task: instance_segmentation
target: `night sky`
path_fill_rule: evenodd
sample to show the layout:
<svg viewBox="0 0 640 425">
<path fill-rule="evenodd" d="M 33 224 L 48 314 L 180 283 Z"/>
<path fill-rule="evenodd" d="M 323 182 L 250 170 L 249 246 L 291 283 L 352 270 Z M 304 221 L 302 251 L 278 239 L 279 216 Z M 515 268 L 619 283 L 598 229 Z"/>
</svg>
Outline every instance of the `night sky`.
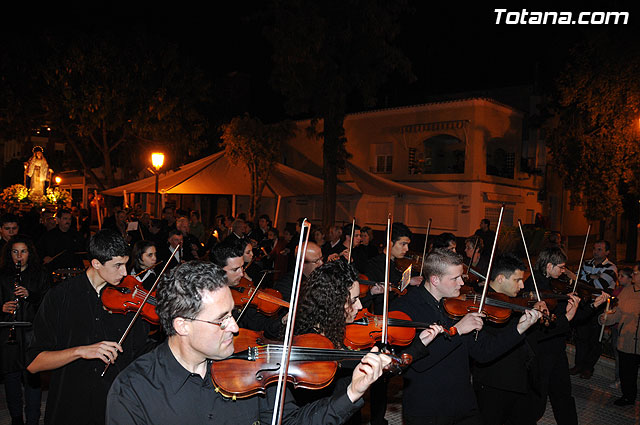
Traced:
<svg viewBox="0 0 640 425">
<path fill-rule="evenodd" d="M 556 2 L 529 2 L 518 6 L 513 2 L 485 2 L 469 5 L 458 2 L 408 1 L 413 11 L 402 17 L 402 31 L 396 43 L 410 60 L 417 80 L 411 84 L 400 81 L 392 81 L 381 89 L 378 107 L 423 103 L 428 99 L 446 94 L 526 84 L 537 82 L 547 88 L 562 66 L 570 47 L 577 41 L 587 37 L 597 37 L 600 31 L 610 31 L 623 42 L 638 42 L 636 2 L 580 2 L 573 6 Z M 159 3 L 111 5 L 102 9 L 79 8 L 67 11 L 56 9 L 33 9 L 16 12 L 15 19 L 7 19 L 0 30 L 3 37 L 20 35 L 33 36 L 46 32 L 62 33 L 80 30 L 89 31 L 99 28 L 121 30 L 124 35 L 131 28 L 143 28 L 180 44 L 182 53 L 189 56 L 215 80 L 234 71 L 250 75 L 251 91 L 250 112 L 269 119 L 276 119 L 283 114 L 281 98 L 269 87 L 270 49 L 257 22 L 247 15 L 259 16 L 265 3 L 258 1 L 228 3 L 214 2 L 190 7 L 183 1 L 160 9 Z M 509 11 L 521 11 L 523 7 L 530 11 L 630 11 L 630 18 L 628 26 L 540 25 L 496 25 L 496 8 L 505 8 Z"/>
</svg>

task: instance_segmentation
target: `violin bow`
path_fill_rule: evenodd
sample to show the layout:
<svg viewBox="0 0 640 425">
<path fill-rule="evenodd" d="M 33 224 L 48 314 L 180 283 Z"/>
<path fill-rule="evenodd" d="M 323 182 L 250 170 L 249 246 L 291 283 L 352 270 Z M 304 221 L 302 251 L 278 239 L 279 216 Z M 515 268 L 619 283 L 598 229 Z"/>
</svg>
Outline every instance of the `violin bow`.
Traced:
<svg viewBox="0 0 640 425">
<path fill-rule="evenodd" d="M 262 271 L 262 276 L 260 280 L 255 287 L 255 288 L 249 299 L 244 306 L 238 317 L 236 318 L 236 322 L 239 322 L 244 313 L 255 297 L 258 293 L 259 292 L 258 290 L 260 286 L 264 280 L 267 274 L 268 274 L 275 271 L 273 270 L 266 270 Z"/>
<path fill-rule="evenodd" d="M 493 244 L 490 258 L 487 270 L 486 277 L 487 278 L 483 287 L 482 295 L 480 301 L 478 312 L 481 313 L 485 302 L 487 291 L 489 284 L 489 280 L 494 257 L 500 229 L 504 210 L 504 203 L 501 207 Z M 478 332 L 476 330 L 475 338 L 477 341 Z"/>
<path fill-rule="evenodd" d="M 142 309 L 147 302 L 151 294 L 155 289 L 160 279 L 161 278 L 170 262 L 173 258 L 178 250 L 179 249 L 175 249 L 169 258 L 161 271 L 157 277 L 154 283 L 147 293 L 129 324 L 118 343 L 120 346 L 128 335 L 133 325 L 140 314 Z M 102 378 L 105 374 L 110 365 L 111 364 L 106 364 L 101 376 Z M 180 242 L 180 248 L 182 245 Z"/>
<path fill-rule="evenodd" d="M 420 277 L 424 276 L 423 275 L 423 268 L 426 252 L 428 239 L 429 237 L 431 224 L 432 222 L 432 218 L 429 218 L 427 225 L 427 227 L 423 252 L 422 260 L 420 270 Z"/>
<path fill-rule="evenodd" d="M 353 245 L 353 241 L 355 226 L 356 220 L 354 216 L 352 223 L 351 231 L 349 248 L 348 253 L 348 258 L 347 263 L 350 264 L 351 262 L 351 254 Z"/>
<path fill-rule="evenodd" d="M 520 219 L 518 219 L 518 224 L 525 251 L 530 271 L 531 271 L 531 276 L 536 294 L 537 300 L 540 303 L 541 299 L 536 281 L 533 268 L 531 262 L 530 256 L 528 250 L 527 245 L 523 231 L 522 227 L 522 223 Z"/>
<path fill-rule="evenodd" d="M 286 386 L 286 381 L 291 353 L 294 327 L 301 280 L 302 280 L 302 271 L 307 248 L 310 231 L 310 224 L 306 218 L 302 221 L 298 246 L 299 248 L 295 264 L 294 279 L 292 285 L 289 313 L 284 338 L 277 386 L 272 419 L 272 425 L 279 425 L 282 423 Z"/>
<path fill-rule="evenodd" d="M 163 263 L 164 260 L 161 260 L 153 265 L 148 267 L 134 275 L 132 276 L 137 277 L 141 275 L 151 269 L 154 268 L 160 264 Z"/>
<path fill-rule="evenodd" d="M 591 224 L 589 224 L 586 235 L 584 243 L 580 261 L 573 288 L 573 292 L 576 292 L 577 284 L 580 277 L 583 261 L 587 244 L 590 231 L 591 227 Z"/>
<path fill-rule="evenodd" d="M 391 232 L 391 215 L 389 212 L 387 223 L 386 257 L 385 278 L 384 282 L 385 286 L 383 302 L 383 317 L 381 341 L 383 348 L 387 347 L 388 340 L 387 336 L 388 326 L 388 314 L 389 292 L 389 284 L 390 262 L 390 254 Z"/>
</svg>

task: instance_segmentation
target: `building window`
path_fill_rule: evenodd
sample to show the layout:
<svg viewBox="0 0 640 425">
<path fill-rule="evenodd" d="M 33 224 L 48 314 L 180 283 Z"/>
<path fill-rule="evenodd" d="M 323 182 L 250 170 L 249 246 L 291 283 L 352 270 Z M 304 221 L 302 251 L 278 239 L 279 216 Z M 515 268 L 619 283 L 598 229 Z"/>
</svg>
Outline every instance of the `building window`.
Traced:
<svg viewBox="0 0 640 425">
<path fill-rule="evenodd" d="M 487 144 L 486 175 L 488 175 L 514 179 L 515 161 L 515 148 L 513 144 L 502 140 L 490 140 Z"/>
<path fill-rule="evenodd" d="M 409 174 L 463 174 L 465 165 L 465 143 L 456 137 L 442 134 L 425 140 L 420 148 L 409 148 Z"/>
<path fill-rule="evenodd" d="M 372 157 L 374 162 L 370 169 L 371 172 L 381 174 L 388 174 L 392 173 L 393 157 L 393 147 L 392 143 L 381 143 L 377 144 L 371 144 L 372 153 Z"/>
</svg>

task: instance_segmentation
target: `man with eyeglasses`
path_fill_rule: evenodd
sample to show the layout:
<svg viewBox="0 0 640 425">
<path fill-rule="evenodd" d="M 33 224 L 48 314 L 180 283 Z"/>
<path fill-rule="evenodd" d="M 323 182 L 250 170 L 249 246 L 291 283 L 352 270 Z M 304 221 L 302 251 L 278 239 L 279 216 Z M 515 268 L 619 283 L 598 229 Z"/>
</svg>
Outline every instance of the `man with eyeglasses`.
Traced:
<svg viewBox="0 0 640 425">
<path fill-rule="evenodd" d="M 539 331 L 548 334 L 531 346 L 535 354 L 539 376 L 538 383 L 540 397 L 531 399 L 537 402 L 534 408 L 534 419 L 539 420 L 545 413 L 548 396 L 551 403 L 555 419 L 558 424 L 578 424 L 575 401 L 572 392 L 565 341 L 569 329 L 563 326 L 574 318 L 575 310 L 570 313 L 570 305 L 567 300 L 559 300 L 555 309 L 551 313 L 555 314 L 559 319 L 548 327 L 540 327 Z M 552 291 L 552 281 L 560 278 L 566 271 L 567 256 L 561 247 L 557 245 L 551 245 L 541 251 L 534 266 L 533 273 L 524 283 L 524 290 L 533 300 L 536 295 L 533 279 L 534 277 L 539 292 L 544 299 L 544 291 Z M 579 298 L 574 294 L 569 295 L 573 305 L 579 303 Z M 565 330 L 558 333 L 559 327 Z"/>
<path fill-rule="evenodd" d="M 219 393 L 211 379 L 211 368 L 234 353 L 234 333 L 240 331 L 232 315 L 234 304 L 224 271 L 214 264 L 202 262 L 190 262 L 178 266 L 167 275 L 158 286 L 157 311 L 168 339 L 153 351 L 139 358 L 117 377 L 109 392 L 107 403 L 106 424 L 161 424 L 182 425 L 211 423 L 222 424 L 244 424 L 269 423 L 273 414 L 276 385 L 267 386 L 266 395 L 235 399 L 226 398 Z M 342 424 L 363 405 L 362 395 L 382 373 L 382 367 L 391 360 L 385 355 L 367 354 L 353 372 L 351 382 L 344 393 L 321 399 L 299 408 L 287 396 L 284 408 L 284 424 Z"/>
<path fill-rule="evenodd" d="M 104 308 L 100 298 L 101 291 L 108 285 L 117 286 L 127 274 L 126 266 L 129 254 L 129 246 L 121 235 L 111 230 L 102 230 L 91 238 L 89 244 L 90 265 L 84 274 L 63 281 L 48 291 L 37 313 L 33 323 L 34 338 L 27 352 L 27 370 L 32 373 L 52 370 L 44 421 L 45 424 L 104 424 L 107 392 L 115 377 L 133 360 L 148 349 L 149 326 L 142 320 L 135 321 L 127 337 L 120 346 L 118 342 L 135 314 L 111 314 Z M 110 366 L 102 377 L 106 365 Z"/>
<path fill-rule="evenodd" d="M 317 268 L 323 265 L 323 257 L 322 250 L 316 243 L 309 241 L 307 245 L 307 248 L 302 269 L 303 281 Z M 274 285 L 274 289 L 278 290 L 281 293 L 284 300 L 289 301 L 291 294 L 292 282 L 293 284 L 295 268 L 287 271 Z M 297 255 L 298 246 L 295 253 Z"/>
</svg>

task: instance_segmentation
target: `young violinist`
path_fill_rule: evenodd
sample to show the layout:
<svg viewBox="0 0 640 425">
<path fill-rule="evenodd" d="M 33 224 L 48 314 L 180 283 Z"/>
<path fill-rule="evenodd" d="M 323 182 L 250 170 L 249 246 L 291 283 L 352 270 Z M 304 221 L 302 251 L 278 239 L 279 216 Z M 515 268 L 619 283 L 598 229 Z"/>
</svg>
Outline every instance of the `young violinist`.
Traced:
<svg viewBox="0 0 640 425">
<path fill-rule="evenodd" d="M 202 424 L 214 421 L 218 424 L 233 424 L 270 423 L 274 408 L 275 385 L 269 385 L 264 396 L 252 396 L 235 400 L 226 398 L 216 391 L 210 373 L 216 362 L 223 361 L 234 352 L 234 334 L 240 330 L 232 315 L 234 304 L 224 271 L 213 263 L 189 262 L 176 267 L 159 285 L 157 310 L 168 337 L 167 341 L 151 352 L 139 358 L 116 379 L 109 393 L 107 404 L 107 424 L 172 424 Z M 283 424 L 342 424 L 363 405 L 362 397 L 371 384 L 381 375 L 383 367 L 391 361 L 386 355 L 367 354 L 353 372 L 351 382 L 344 392 L 314 402 L 298 408 L 289 396 L 285 399 Z"/>
<path fill-rule="evenodd" d="M 368 294 L 360 299 L 363 306 L 375 314 L 382 314 L 383 304 L 384 285 L 386 269 L 386 246 L 381 253 L 369 260 L 365 274 L 368 280 L 382 283 L 370 287 Z M 402 223 L 396 222 L 392 225 L 389 249 L 389 283 L 397 285 L 401 281 L 403 270 L 397 264 L 396 260 L 404 258 L 409 249 L 412 234 L 409 228 Z M 386 425 L 387 421 L 384 417 L 387 406 L 387 382 L 385 377 L 374 384 L 371 393 L 371 425 Z M 410 281 L 410 285 L 421 285 L 423 278 L 419 276 L 413 276 Z M 396 298 L 398 294 L 390 293 L 389 298 L 390 302 Z"/>
<path fill-rule="evenodd" d="M 353 323 L 358 313 L 362 308 L 359 297 L 359 286 L 356 269 L 342 258 L 323 265 L 315 269 L 301 287 L 301 291 L 296 323 L 295 334 L 318 333 L 327 337 L 336 348 L 344 348 L 345 329 L 348 324 Z M 294 390 L 294 396 L 299 403 L 320 398 L 321 394 L 328 395 L 347 387 L 350 381 L 351 372 L 347 366 L 338 370 L 340 376 L 335 378 L 331 387 L 320 391 L 300 390 Z M 438 334 L 442 330 L 438 325 L 423 331 L 420 336 L 420 340 L 424 346 L 428 345 Z M 360 424 L 360 415 L 356 414 L 349 423 Z"/>
<path fill-rule="evenodd" d="M 147 349 L 148 325 L 142 320 L 135 321 L 123 345 L 117 344 L 135 314 L 111 314 L 104 309 L 100 299 L 101 290 L 108 285 L 117 286 L 127 273 L 126 268 L 130 248 L 121 235 L 111 230 L 102 230 L 91 237 L 89 244 L 90 267 L 83 274 L 63 281 L 48 291 L 37 313 L 33 323 L 34 339 L 27 353 L 28 371 L 32 373 L 52 370 L 45 414 L 45 424 L 103 424 L 107 392 L 114 379 L 130 362 Z M 105 374 L 101 376 L 106 365 L 110 365 Z"/>
<path fill-rule="evenodd" d="M 389 255 L 390 262 L 389 269 L 389 284 L 396 284 L 401 280 L 403 271 L 396 264 L 396 260 L 400 258 L 404 258 L 409 249 L 409 245 L 411 241 L 412 234 L 409 228 L 402 223 L 397 222 L 392 225 L 390 250 Z M 382 253 L 371 259 L 367 266 L 365 274 L 370 281 L 379 282 L 384 282 L 385 278 L 386 262 L 386 247 Z M 382 284 L 370 287 L 369 294 L 362 300 L 364 308 L 368 308 L 370 303 L 373 302 L 373 313 L 378 314 L 382 313 L 383 296 L 382 296 L 384 289 Z M 423 278 L 419 276 L 415 276 L 411 278 L 410 284 L 414 286 L 422 284 Z M 394 298 L 397 294 L 390 294 L 390 298 Z"/>
<path fill-rule="evenodd" d="M 565 335 L 569 328 L 569 322 L 575 314 L 579 300 L 575 296 L 565 305 L 563 314 L 559 314 L 555 322 L 546 326 L 537 324 L 527 330 L 525 339 L 520 341 L 503 354 L 487 362 L 476 361 L 473 370 L 473 380 L 479 407 L 485 425 L 517 424 L 522 425 L 535 425 L 537 421 L 538 398 L 540 393 L 539 374 L 539 364 L 535 355 L 538 343 L 555 335 Z M 511 255 L 503 255 L 495 258 L 487 291 L 487 297 L 496 297 L 500 294 L 515 298 L 524 287 L 523 278 L 526 267 L 520 259 Z M 520 319 L 513 312 L 505 323 L 489 323 L 483 328 L 483 332 L 498 336 L 505 329 Z M 538 301 L 530 307 L 548 314 L 548 310 L 544 301 Z"/>
<path fill-rule="evenodd" d="M 490 361 L 523 340 L 525 331 L 540 318 L 540 312 L 533 310 L 526 311 L 517 322 L 507 327 L 497 337 L 482 331 L 484 313 L 467 313 L 457 322 L 446 313 L 443 302 L 446 298 L 459 296 L 463 281 L 463 258 L 458 254 L 444 249 L 434 249 L 424 262 L 425 283 L 418 287 L 411 287 L 406 295 L 398 298 L 391 304 L 390 309 L 408 314 L 412 320 L 428 323 L 439 323 L 448 328 L 454 326 L 459 334 L 448 339 L 438 338 L 429 345 L 428 352 L 416 353 L 412 363 L 404 374 L 403 405 L 403 414 L 406 425 L 430 423 L 465 424 L 482 424 L 470 378 L 469 357 L 482 362 Z"/>
<path fill-rule="evenodd" d="M 560 424 L 574 425 L 578 423 L 575 400 L 572 393 L 568 362 L 566 351 L 566 337 L 569 329 L 562 330 L 563 315 L 569 320 L 570 315 L 566 315 L 570 298 L 579 303 L 578 298 L 570 294 L 566 300 L 559 299 L 556 308 L 552 311 L 559 319 L 553 326 L 540 328 L 541 332 L 549 333 L 548 337 L 541 340 L 533 347 L 539 369 L 539 396 L 536 400 L 537 404 L 533 414 L 536 421 L 543 417 L 546 408 L 548 398 L 551 404 L 556 422 Z M 535 294 L 534 277 L 541 296 L 552 293 L 553 287 L 552 282 L 566 273 L 566 266 L 567 256 L 561 247 L 557 245 L 550 245 L 542 250 L 538 255 L 530 277 L 524 282 L 524 291 L 530 294 Z"/>
<path fill-rule="evenodd" d="M 237 292 L 247 289 L 249 285 L 245 288 L 238 287 L 242 280 L 252 285 L 259 282 L 250 283 L 244 276 L 245 252 L 247 243 L 245 238 L 230 238 L 217 245 L 213 251 L 213 262 L 219 266 L 226 273 L 227 285 Z M 243 315 L 239 320 L 239 325 L 244 328 L 256 331 L 264 331 L 270 336 L 278 335 L 282 326 L 282 318 L 287 311 L 282 311 L 274 317 L 270 317 L 262 313 L 253 305 L 249 305 L 245 310 Z M 234 311 L 234 317 L 238 318 L 245 305 L 238 305 Z M 264 289 L 263 285 L 258 289 Z"/>
<path fill-rule="evenodd" d="M 134 244 L 131 254 L 131 260 L 130 274 L 135 276 L 137 280 L 143 283 L 143 287 L 148 290 L 152 286 L 156 279 L 156 274 L 154 267 L 157 263 L 157 249 L 154 241 L 142 240 Z"/>
</svg>

